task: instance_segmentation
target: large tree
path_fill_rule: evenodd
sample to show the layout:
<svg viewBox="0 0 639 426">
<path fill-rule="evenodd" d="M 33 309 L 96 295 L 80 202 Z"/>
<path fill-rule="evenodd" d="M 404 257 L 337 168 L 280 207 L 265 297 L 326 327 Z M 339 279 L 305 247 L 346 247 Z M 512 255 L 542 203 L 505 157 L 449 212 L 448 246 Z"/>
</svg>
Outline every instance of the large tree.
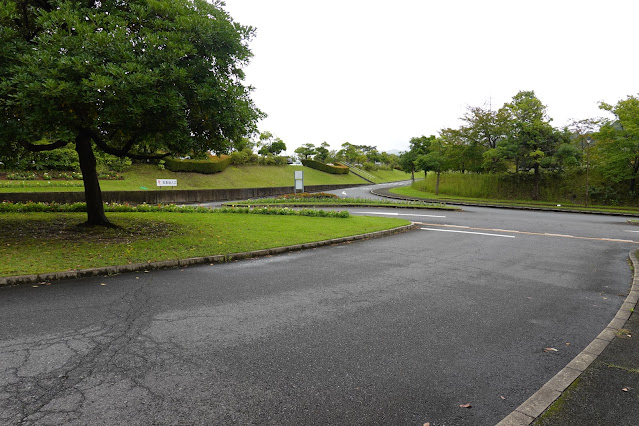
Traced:
<svg viewBox="0 0 639 426">
<path fill-rule="evenodd" d="M 402 152 L 399 158 L 399 164 L 402 170 L 407 173 L 411 173 L 411 177 L 414 182 L 415 179 L 414 174 L 416 170 L 419 170 L 417 163 L 419 157 L 427 154 L 429 151 L 431 143 L 437 137 L 433 135 L 427 137 L 423 135 L 419 137 L 414 137 L 410 139 L 409 146 L 410 147 L 408 151 Z"/>
<path fill-rule="evenodd" d="M 251 57 L 248 43 L 255 29 L 237 23 L 222 9 L 223 3 L 215 0 L 211 3 L 203 0 L 133 0 L 129 1 L 55 0 L 3 0 L 0 9 L 0 148 L 17 143 L 30 151 L 51 150 L 73 144 L 78 155 L 84 183 L 89 225 L 110 225 L 104 213 L 94 154 L 96 147 L 108 153 L 137 159 L 189 154 L 207 151 L 225 152 L 247 135 L 254 132 L 256 121 L 263 116 L 250 99 L 251 87 L 243 85 L 243 68 Z"/>
<path fill-rule="evenodd" d="M 614 118 L 604 121 L 601 127 L 594 137 L 598 140 L 597 149 L 600 155 L 601 169 L 606 180 L 615 182 L 628 181 L 632 197 L 636 192 L 636 182 L 639 171 L 639 96 L 628 96 L 627 99 L 618 101 L 616 105 L 601 103 L 600 108 L 613 114 Z"/>
<path fill-rule="evenodd" d="M 516 166 L 516 170 L 534 170 L 534 186 L 532 199 L 539 199 L 539 186 L 543 169 L 552 167 L 552 158 L 562 141 L 562 135 L 553 128 L 550 123 L 551 119 L 547 115 L 546 106 L 538 99 L 533 91 L 521 91 L 514 96 L 511 102 L 503 106 L 509 115 L 509 127 L 506 138 L 498 149 L 504 157 L 513 160 Z"/>
<path fill-rule="evenodd" d="M 439 195 L 440 178 L 441 172 L 446 171 L 450 168 L 450 158 L 446 151 L 450 148 L 444 142 L 442 138 L 431 136 L 427 150 L 427 152 L 417 158 L 416 163 L 418 168 L 424 171 L 425 175 L 430 171 L 434 171 L 436 175 L 435 195 Z"/>
</svg>

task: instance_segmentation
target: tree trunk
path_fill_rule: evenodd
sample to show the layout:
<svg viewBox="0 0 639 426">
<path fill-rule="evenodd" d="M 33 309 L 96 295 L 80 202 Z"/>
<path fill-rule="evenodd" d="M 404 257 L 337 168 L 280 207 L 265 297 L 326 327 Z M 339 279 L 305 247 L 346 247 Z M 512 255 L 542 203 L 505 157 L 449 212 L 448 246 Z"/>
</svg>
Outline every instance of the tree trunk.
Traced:
<svg viewBox="0 0 639 426">
<path fill-rule="evenodd" d="M 437 171 L 436 183 L 435 190 L 435 195 L 438 195 L 439 191 L 440 177 L 440 171 Z"/>
<path fill-rule="evenodd" d="M 413 183 L 415 180 L 415 176 L 414 174 L 415 170 L 413 167 L 411 170 L 412 179 Z"/>
<path fill-rule="evenodd" d="M 633 173 L 632 177 L 630 181 L 630 192 L 633 197 L 634 197 L 636 188 L 636 179 L 637 173 L 639 170 L 639 158 L 636 158 L 633 165 Z"/>
<path fill-rule="evenodd" d="M 535 201 L 539 200 L 539 192 L 540 174 L 539 165 L 534 166 L 534 179 L 533 200 L 536 200 Z"/>
<path fill-rule="evenodd" d="M 82 172 L 85 192 L 85 199 L 87 206 L 87 220 L 85 225 L 90 226 L 105 226 L 110 227 L 114 226 L 105 216 L 101 192 L 96 169 L 96 162 L 91 143 L 91 138 L 88 132 L 81 130 L 76 139 L 76 151 L 78 154 L 81 172 Z"/>
</svg>

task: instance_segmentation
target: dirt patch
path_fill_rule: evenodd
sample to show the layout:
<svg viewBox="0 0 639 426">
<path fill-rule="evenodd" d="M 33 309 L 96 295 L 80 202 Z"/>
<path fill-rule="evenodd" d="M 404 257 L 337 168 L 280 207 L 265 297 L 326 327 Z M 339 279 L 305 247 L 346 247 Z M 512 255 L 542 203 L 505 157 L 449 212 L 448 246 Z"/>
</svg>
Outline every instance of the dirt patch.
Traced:
<svg viewBox="0 0 639 426">
<path fill-rule="evenodd" d="M 162 238 L 177 233 L 180 226 L 162 221 L 147 220 L 131 218 L 119 218 L 114 222 L 119 228 L 86 227 L 82 226 L 82 220 L 77 217 L 53 217 L 49 219 L 33 219 L 26 221 L 22 218 L 9 218 L 0 216 L 0 243 L 9 243 L 33 239 L 45 239 L 63 241 L 88 241 L 110 243 L 125 243 L 133 240 Z"/>
</svg>

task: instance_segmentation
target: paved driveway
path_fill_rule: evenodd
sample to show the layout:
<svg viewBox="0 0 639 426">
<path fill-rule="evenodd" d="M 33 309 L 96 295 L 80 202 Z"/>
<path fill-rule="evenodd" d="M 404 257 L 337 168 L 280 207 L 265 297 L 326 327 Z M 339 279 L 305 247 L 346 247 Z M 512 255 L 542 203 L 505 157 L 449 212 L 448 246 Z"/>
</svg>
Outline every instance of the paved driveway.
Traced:
<svg viewBox="0 0 639 426">
<path fill-rule="evenodd" d="M 59 282 L 51 286 L 0 288 L 0 424 L 394 424 L 471 425 L 494 424 L 520 404 L 584 348 L 612 319 L 628 290 L 631 274 L 625 259 L 639 237 L 620 217 L 467 208 L 462 212 L 428 214 L 418 210 L 352 209 L 354 214 L 408 214 L 407 219 L 425 223 L 420 230 L 385 238 L 235 263 Z M 558 352 L 543 352 L 550 346 Z"/>
</svg>

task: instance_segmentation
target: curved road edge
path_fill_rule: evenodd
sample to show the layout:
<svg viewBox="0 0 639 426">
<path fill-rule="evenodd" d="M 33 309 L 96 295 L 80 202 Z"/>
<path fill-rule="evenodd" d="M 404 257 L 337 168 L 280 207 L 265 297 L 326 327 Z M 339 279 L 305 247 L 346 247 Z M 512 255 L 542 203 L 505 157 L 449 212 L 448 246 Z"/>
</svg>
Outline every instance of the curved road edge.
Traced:
<svg viewBox="0 0 639 426">
<path fill-rule="evenodd" d="M 136 272 L 190 266 L 190 265 L 224 263 L 229 261 L 247 259 L 285 253 L 360 240 L 379 238 L 417 229 L 422 225 L 415 223 L 395 228 L 363 234 L 300 244 L 253 251 L 173 260 L 102 267 L 47 273 L 5 277 L 0 277 L 0 287 L 25 284 L 34 284 L 59 280 L 104 275 L 112 275 L 129 272 Z"/>
<path fill-rule="evenodd" d="M 615 337 L 617 331 L 623 328 L 626 322 L 630 317 L 639 300 L 639 261 L 637 257 L 638 250 L 633 250 L 628 254 L 633 268 L 633 281 L 628 295 L 616 315 L 599 335 L 578 355 L 534 394 L 500 422 L 496 426 L 524 426 L 529 425 L 547 409 L 592 363 L 604 350 Z"/>
</svg>

